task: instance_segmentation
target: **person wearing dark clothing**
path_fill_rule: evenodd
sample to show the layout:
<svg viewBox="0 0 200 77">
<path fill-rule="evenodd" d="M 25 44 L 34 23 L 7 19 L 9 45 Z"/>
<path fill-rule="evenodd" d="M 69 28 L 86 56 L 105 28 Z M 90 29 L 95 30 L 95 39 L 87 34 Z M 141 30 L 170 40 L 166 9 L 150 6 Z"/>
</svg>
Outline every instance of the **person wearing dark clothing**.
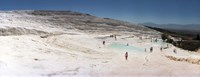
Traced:
<svg viewBox="0 0 200 77">
<path fill-rule="evenodd" d="M 151 47 L 150 50 L 150 52 L 153 52 L 153 47 Z"/>
<path fill-rule="evenodd" d="M 103 45 L 105 45 L 105 41 L 103 41 Z"/>
<path fill-rule="evenodd" d="M 128 60 L 128 52 L 126 52 L 125 55 L 125 59 Z"/>
<path fill-rule="evenodd" d="M 128 46 L 129 46 L 128 42 L 127 45 Z"/>
<path fill-rule="evenodd" d="M 163 49 L 161 45 L 160 51 L 163 51 L 161 50 Z"/>
<path fill-rule="evenodd" d="M 175 48 L 173 51 L 175 54 L 177 53 Z"/>
</svg>

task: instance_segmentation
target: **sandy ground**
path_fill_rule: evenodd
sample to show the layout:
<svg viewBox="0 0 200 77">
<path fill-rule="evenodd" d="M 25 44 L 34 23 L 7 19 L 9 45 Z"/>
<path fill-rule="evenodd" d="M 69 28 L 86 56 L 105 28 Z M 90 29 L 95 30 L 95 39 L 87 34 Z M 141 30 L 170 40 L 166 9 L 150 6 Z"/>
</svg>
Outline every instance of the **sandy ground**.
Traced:
<svg viewBox="0 0 200 77">
<path fill-rule="evenodd" d="M 198 62 L 200 59 L 200 53 L 189 52 L 175 47 L 169 44 L 169 48 L 160 51 L 160 46 L 166 47 L 167 43 L 160 44 L 154 43 L 156 42 L 151 42 L 151 39 L 143 39 L 141 40 L 137 37 L 133 35 L 123 35 L 117 36 L 117 40 L 111 37 L 107 37 L 111 34 L 104 35 L 94 34 L 90 34 L 75 32 L 69 33 L 52 35 L 46 38 L 40 38 L 40 36 L 36 35 L 9 36 L 1 36 L 0 41 L 1 45 L 0 46 L 1 51 L 0 54 L 0 77 L 200 77 L 200 64 L 194 62 Z M 115 43 L 118 43 L 124 45 L 135 46 L 133 47 L 143 48 L 142 52 L 134 49 L 128 50 L 121 48 L 114 48 L 109 46 Z M 172 56 L 175 58 L 190 58 L 190 60 L 198 60 L 193 62 L 190 61 L 183 61 L 169 58 L 165 56 Z M 129 54 L 127 62 L 124 56 L 127 51 Z M 150 46 L 154 48 L 152 54 L 149 50 Z M 177 49 L 177 54 L 173 53 L 173 49 Z M 102 41 L 106 41 L 105 45 L 106 46 L 102 45 Z M 144 51 L 146 47 L 146 52 Z"/>
</svg>

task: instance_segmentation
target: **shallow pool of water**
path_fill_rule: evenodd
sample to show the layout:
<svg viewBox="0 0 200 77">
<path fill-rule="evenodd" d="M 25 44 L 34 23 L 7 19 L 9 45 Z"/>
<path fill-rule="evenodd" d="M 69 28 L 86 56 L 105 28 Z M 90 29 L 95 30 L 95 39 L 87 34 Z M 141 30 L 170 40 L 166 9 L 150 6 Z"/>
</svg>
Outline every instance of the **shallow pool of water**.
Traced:
<svg viewBox="0 0 200 77">
<path fill-rule="evenodd" d="M 115 43 L 113 43 L 108 46 L 109 48 L 118 49 L 124 51 L 133 51 L 140 52 L 144 51 L 144 48 L 137 47 L 129 45 L 128 47 L 126 44 Z"/>
<path fill-rule="evenodd" d="M 159 41 L 156 42 L 154 43 L 161 46 L 165 44 L 162 40 L 157 40 Z"/>
</svg>

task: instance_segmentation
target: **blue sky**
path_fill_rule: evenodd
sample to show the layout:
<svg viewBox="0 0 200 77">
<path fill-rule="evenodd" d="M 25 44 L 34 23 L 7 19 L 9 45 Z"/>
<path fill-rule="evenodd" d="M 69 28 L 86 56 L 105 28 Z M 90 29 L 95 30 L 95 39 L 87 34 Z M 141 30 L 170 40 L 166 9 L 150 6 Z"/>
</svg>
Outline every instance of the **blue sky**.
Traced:
<svg viewBox="0 0 200 77">
<path fill-rule="evenodd" d="M 127 21 L 134 23 L 153 22 L 153 23 L 164 24 L 170 23 L 183 24 L 200 24 L 200 0 L 0 0 L 0 10 L 70 10 L 80 12 L 87 13 L 100 17 L 105 17 L 117 19 Z"/>
</svg>

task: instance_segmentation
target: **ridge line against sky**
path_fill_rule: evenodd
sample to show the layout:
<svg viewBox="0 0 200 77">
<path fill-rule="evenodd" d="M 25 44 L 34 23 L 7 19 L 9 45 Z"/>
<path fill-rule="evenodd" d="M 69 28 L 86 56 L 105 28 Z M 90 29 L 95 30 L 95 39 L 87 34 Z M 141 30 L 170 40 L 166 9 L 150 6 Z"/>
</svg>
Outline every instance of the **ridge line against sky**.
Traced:
<svg viewBox="0 0 200 77">
<path fill-rule="evenodd" d="M 150 22 L 160 24 L 166 24 L 170 23 L 177 24 L 200 24 L 200 0 L 1 0 L 0 5 L 0 10 L 69 10 L 74 11 L 91 14 L 100 17 L 112 18 L 127 21 L 134 23 L 139 23 Z"/>
</svg>

